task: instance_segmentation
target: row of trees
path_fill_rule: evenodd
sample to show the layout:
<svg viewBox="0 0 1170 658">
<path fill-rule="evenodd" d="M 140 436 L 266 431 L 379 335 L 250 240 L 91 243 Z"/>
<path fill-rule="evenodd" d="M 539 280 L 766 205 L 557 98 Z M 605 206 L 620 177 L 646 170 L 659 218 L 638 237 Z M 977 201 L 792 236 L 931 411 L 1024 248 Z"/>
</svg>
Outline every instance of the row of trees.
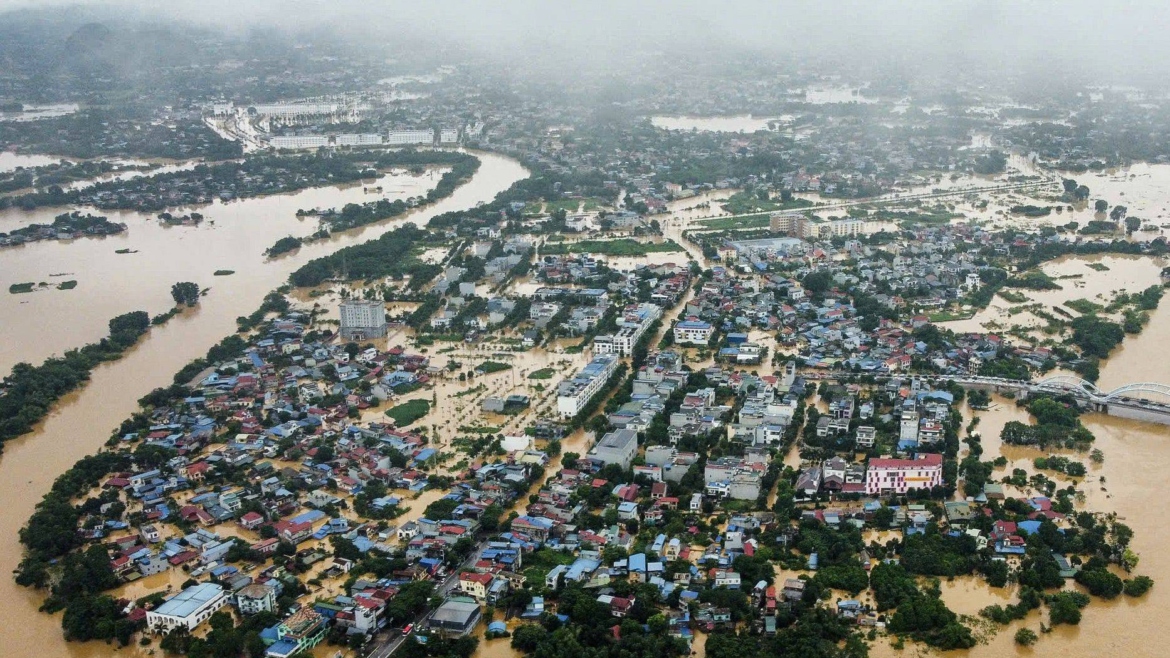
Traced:
<svg viewBox="0 0 1170 658">
<path fill-rule="evenodd" d="M 74 390 L 87 381 L 93 368 L 102 362 L 117 359 L 150 328 L 150 319 L 145 311 L 136 311 L 117 316 L 109 321 L 109 336 L 96 343 L 89 344 L 79 349 L 67 351 L 62 357 L 51 357 L 38 366 L 22 362 L 15 365 L 10 375 L 3 380 L 4 395 L 0 395 L 0 442 L 28 433 L 35 424 L 45 417 L 54 403 L 64 395 Z"/>
</svg>

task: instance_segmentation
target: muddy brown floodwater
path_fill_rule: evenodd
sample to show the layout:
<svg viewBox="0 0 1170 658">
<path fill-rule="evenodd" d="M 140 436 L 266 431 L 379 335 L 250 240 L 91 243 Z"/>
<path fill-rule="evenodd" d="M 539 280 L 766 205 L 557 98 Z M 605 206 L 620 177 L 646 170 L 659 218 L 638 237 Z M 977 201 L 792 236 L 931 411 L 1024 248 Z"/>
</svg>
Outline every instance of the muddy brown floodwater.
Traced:
<svg viewBox="0 0 1170 658">
<path fill-rule="evenodd" d="M 479 152 L 482 164 L 474 178 L 438 204 L 391 221 L 372 225 L 306 247 L 289 257 L 265 262 L 260 253 L 282 234 L 308 235 L 316 222 L 297 223 L 291 216 L 301 207 L 337 205 L 357 198 L 352 190 L 329 188 L 199 208 L 214 227 L 149 228 L 156 221 L 137 214 L 124 220 L 131 226 L 126 242 L 104 239 L 28 245 L 42 258 L 22 256 L 26 248 L 0 252 L 4 280 L 39 280 L 46 272 L 78 272 L 79 287 L 72 291 L 48 291 L 26 295 L 4 295 L 0 316 L 5 337 L 0 355 L 5 373 L 14 359 L 44 355 L 84 344 L 105 334 L 105 322 L 115 314 L 141 308 L 157 314 L 170 306 L 169 289 L 172 282 L 189 278 L 213 289 L 197 308 L 154 330 L 119 361 L 98 367 L 86 387 L 66 397 L 34 432 L 6 444 L 0 462 L 0 575 L 0 595 L 6 603 L 0 612 L 0 655 L 92 658 L 133 653 L 99 643 L 69 644 L 62 639 L 59 617 L 37 612 L 44 593 L 16 586 L 10 575 L 22 556 L 17 533 L 54 479 L 82 457 L 98 450 L 115 427 L 135 410 L 137 399 L 154 388 L 170 383 L 173 373 L 235 329 L 235 317 L 253 312 L 266 293 L 283 282 L 291 271 L 308 260 L 372 238 L 406 221 L 422 224 L 438 213 L 474 207 L 479 202 L 486 202 L 528 174 L 515 159 Z M 46 298 L 47 308 L 9 303 L 16 297 Z M 439 178 L 434 179 L 400 194 L 404 196 L 426 192 Z M 139 254 L 113 255 L 114 250 L 124 246 L 142 249 Z M 237 270 L 232 277 L 211 277 L 211 273 L 220 268 Z M 2 215 L 0 221 L 6 225 L 21 221 L 17 216 Z M 62 307 L 48 297 L 71 295 Z M 393 189 L 406 189 L 407 179 L 389 185 Z"/>
<path fill-rule="evenodd" d="M 1161 496 L 1170 484 L 1166 464 L 1170 462 L 1170 427 L 1121 419 L 1100 414 L 1082 416 L 1083 424 L 1096 435 L 1095 446 L 1105 453 L 1105 461 L 1101 466 L 1090 465 L 1088 477 L 1077 486 L 1086 494 L 1083 508 L 1098 512 L 1115 512 L 1134 532 L 1132 547 L 1141 557 L 1135 573 L 1151 576 L 1156 584 L 1149 594 L 1139 600 L 1122 596 L 1112 602 L 1095 598 L 1085 610 L 1080 626 L 1057 626 L 1051 633 L 1043 634 L 1032 649 L 1019 648 L 1012 639 L 1017 629 L 1025 626 L 1039 632 L 1041 622 L 1047 623 L 1047 612 L 1033 612 L 1025 619 L 1002 628 L 984 644 L 955 654 L 979 658 L 1010 656 L 1061 656 L 1065 658 L 1096 658 L 1100 656 L 1161 657 L 1168 653 L 1160 638 L 1164 630 L 1162 612 L 1170 602 L 1170 555 L 1164 549 L 1170 541 L 1170 513 Z M 1129 337 L 1102 367 L 1099 385 L 1108 390 L 1126 383 L 1148 381 L 1170 384 L 1170 363 L 1159 356 L 1170 338 L 1170 305 L 1162 303 L 1141 335 Z M 1027 421 L 1028 414 L 1017 408 L 1013 401 L 995 397 L 992 410 L 980 413 L 979 431 L 987 460 L 1002 454 L 1011 461 L 1006 469 L 995 470 L 996 479 L 1018 467 L 1033 472 L 1030 461 L 1044 453 L 1026 448 L 1001 445 L 998 436 L 1007 420 Z M 942 585 L 943 597 L 958 614 L 974 614 L 985 605 L 1017 601 L 1015 588 L 992 590 L 972 579 L 959 579 Z M 908 646 L 902 653 L 891 648 L 888 643 L 879 639 L 870 654 L 876 658 L 918 655 L 923 648 Z"/>
</svg>

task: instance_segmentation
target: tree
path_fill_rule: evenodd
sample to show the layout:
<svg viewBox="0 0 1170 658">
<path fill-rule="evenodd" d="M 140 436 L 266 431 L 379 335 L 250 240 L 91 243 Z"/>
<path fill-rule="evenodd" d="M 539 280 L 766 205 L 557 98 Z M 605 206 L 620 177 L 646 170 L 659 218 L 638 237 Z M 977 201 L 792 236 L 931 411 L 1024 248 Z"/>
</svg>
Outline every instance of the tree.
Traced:
<svg viewBox="0 0 1170 658">
<path fill-rule="evenodd" d="M 806 290 L 814 295 L 818 295 L 828 291 L 832 287 L 833 283 L 831 275 L 826 271 L 817 271 L 809 274 L 804 277 L 802 284 Z"/>
<path fill-rule="evenodd" d="M 1021 628 L 1016 633 L 1014 637 L 1015 643 L 1022 646 L 1032 646 L 1038 639 L 1037 633 L 1027 628 Z"/>
<path fill-rule="evenodd" d="M 1089 596 L 1078 592 L 1062 592 L 1048 596 L 1050 624 L 1054 626 L 1061 624 L 1078 625 L 1081 619 L 1081 609 L 1089 604 Z"/>
<path fill-rule="evenodd" d="M 1122 593 L 1124 586 L 1122 581 L 1119 577 L 1103 568 L 1097 569 L 1085 569 L 1077 573 L 1075 579 L 1078 583 L 1086 587 L 1091 594 L 1107 599 L 1114 599 Z"/>
<path fill-rule="evenodd" d="M 1139 597 L 1143 595 L 1151 589 L 1153 585 L 1153 580 L 1146 576 L 1136 576 L 1134 579 L 1124 581 L 1124 592 L 1127 596 L 1134 597 Z"/>
<path fill-rule="evenodd" d="M 178 282 L 173 285 L 171 291 L 172 297 L 177 305 L 181 305 L 194 306 L 198 301 L 200 290 L 198 284 L 191 282 Z"/>
<path fill-rule="evenodd" d="M 1127 234 L 1131 234 L 1140 228 L 1142 219 L 1137 217 L 1129 216 L 1124 219 Z"/>
<path fill-rule="evenodd" d="M 1108 202 L 1103 199 L 1098 199 L 1095 203 L 1095 211 L 1098 213 L 1105 213 L 1108 209 Z"/>
</svg>

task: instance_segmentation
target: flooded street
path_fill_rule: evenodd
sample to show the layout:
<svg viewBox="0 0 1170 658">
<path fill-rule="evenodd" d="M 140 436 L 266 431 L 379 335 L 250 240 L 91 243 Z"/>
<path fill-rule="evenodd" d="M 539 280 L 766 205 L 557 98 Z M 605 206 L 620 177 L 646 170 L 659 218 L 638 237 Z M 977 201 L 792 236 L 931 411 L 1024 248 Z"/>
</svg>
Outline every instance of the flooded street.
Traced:
<svg viewBox="0 0 1170 658">
<path fill-rule="evenodd" d="M 174 371 L 235 329 L 235 317 L 252 312 L 265 294 L 307 260 L 370 239 L 407 220 L 421 224 L 435 214 L 485 202 L 526 173 L 514 160 L 482 153 L 483 166 L 471 181 L 434 207 L 312 244 L 282 258 L 266 260 L 261 252 L 279 237 L 313 233 L 316 219 L 295 217 L 297 208 L 325 207 L 376 199 L 357 186 L 318 189 L 199 208 L 207 220 L 200 226 L 165 227 L 152 217 L 135 213 L 104 213 L 130 227 L 125 234 L 108 238 L 36 243 L 0 252 L 0 324 L 9 339 L 0 344 L 0 372 L 22 359 L 33 362 L 102 337 L 112 316 L 139 308 L 156 315 L 171 307 L 170 284 L 188 279 L 212 290 L 197 307 L 156 328 L 120 361 L 96 368 L 90 385 L 66 397 L 36 432 L 8 444 L 0 461 L 0 494 L 9 503 L 0 523 L 8 540 L 0 546 L 0 560 L 10 571 L 21 558 L 16 534 L 51 481 L 79 458 L 98 449 L 112 429 L 135 409 L 137 397 L 169 381 Z M 1083 418 L 1106 457 L 1078 487 L 1086 493 L 1085 508 L 1101 512 L 1115 511 L 1136 531 L 1133 547 L 1143 558 L 1137 570 L 1159 583 L 1146 598 L 1092 602 L 1080 627 L 1060 627 L 1040 639 L 1040 655 L 1066 654 L 1072 658 L 1129 653 L 1139 657 L 1163 655 L 1149 640 L 1160 630 L 1160 605 L 1170 602 L 1170 559 L 1160 549 L 1170 537 L 1170 513 L 1148 502 L 1148 495 L 1170 481 L 1162 466 L 1170 460 L 1169 428 L 1091 414 Z M 381 419 L 387 407 L 417 398 L 433 402 L 430 413 L 410 428 L 425 432 L 445 457 L 436 473 L 456 474 L 467 464 L 454 445 L 471 427 L 506 435 L 518 434 L 536 417 L 553 415 L 556 383 L 588 362 L 590 351 L 563 353 L 578 340 L 561 341 L 550 348 L 512 352 L 518 337 L 507 331 L 474 345 L 449 341 L 417 346 L 413 332 L 400 328 L 378 346 L 400 345 L 427 354 L 437 369 L 458 361 L 458 369 L 440 375 L 433 387 L 416 391 L 363 414 L 363 421 Z M 1157 283 L 1162 261 L 1120 256 L 1063 259 L 1043 266 L 1064 288 L 1056 291 L 1023 291 L 1033 302 L 1053 306 L 1081 297 L 1104 304 L 1115 290 L 1135 291 Z M 61 639 L 59 618 L 36 612 L 43 595 L 4 581 L 10 603 L 1 614 L 0 640 L 12 655 L 42 654 L 80 658 L 138 654 L 150 651 L 132 647 L 117 651 L 104 644 L 69 645 Z M 1102 368 L 1102 389 L 1139 381 L 1170 383 L 1170 365 L 1153 357 L 1170 338 L 1170 301 L 1162 304 L 1140 336 L 1130 336 Z M 616 270 L 632 269 L 636 264 L 703 260 L 698 248 L 681 236 L 697 218 L 711 216 L 732 191 L 722 190 L 672 202 L 662 230 L 686 252 L 657 252 L 645 257 L 604 257 Z M 994 397 L 992 409 L 978 413 L 986 460 L 1002 454 L 1010 461 L 993 475 L 997 479 L 1017 468 L 1033 473 L 1032 461 L 1044 452 L 1000 444 L 999 432 L 1008 420 L 1027 421 L 1027 413 L 1009 399 Z M 974 578 L 942 582 L 943 597 L 955 612 L 973 615 L 986 605 L 1015 601 L 1015 588 L 992 590 Z M 1038 650 L 1017 649 L 1011 637 L 1022 624 L 1037 631 L 1042 616 L 1036 613 L 1002 630 L 968 653 L 973 657 L 1032 654 Z M 395 171 L 379 180 L 389 199 L 422 195 L 438 180 L 437 172 L 414 176 Z M 529 395 L 532 407 L 515 417 L 484 413 L 479 409 L 485 396 Z M 180 586 L 186 575 L 175 570 L 126 585 L 118 593 L 129 597 Z M 77 288 L 6 296 L 1 286 L 26 281 L 51 283 L 76 278 Z M 0 230 L 50 219 L 62 209 L 27 212 L 0 213 Z M 446 491 L 433 488 L 403 502 L 411 509 L 396 524 L 416 519 Z M 304 303 L 322 305 L 324 319 L 334 318 L 340 289 L 296 296 Z M 481 641 L 474 658 L 517 658 L 507 639 Z M 486 361 L 507 362 L 511 369 L 458 381 L 458 375 Z M 585 454 L 593 437 L 580 430 L 563 439 L 561 451 Z M 898 653 L 879 638 L 873 656 L 918 655 L 921 646 Z M 977 331 L 988 318 L 978 317 L 947 327 Z M 508 294 L 532 293 L 534 281 L 510 283 Z M 702 656 L 707 635 L 696 633 L 694 650 Z M 664 329 L 685 305 L 685 301 L 663 317 Z M 528 375 L 548 368 L 556 373 L 550 378 L 532 379 Z M 987 313 L 1003 313 L 1008 305 L 998 298 Z M 546 476 L 561 468 L 559 455 L 546 466 Z M 800 465 L 796 447 L 785 458 L 787 465 Z M 321 646 L 315 655 L 331 657 L 337 648 Z M 405 303 L 390 307 L 391 314 L 411 310 Z M 213 277 L 218 269 L 235 270 L 232 276 Z M 515 509 L 522 512 L 528 498 L 520 497 Z M 427 256 L 441 260 L 441 250 Z"/>
<path fill-rule="evenodd" d="M 0 461 L 0 497 L 7 503 L 0 519 L 0 570 L 8 575 L 21 559 L 17 533 L 53 480 L 81 457 L 97 451 L 113 429 L 136 409 L 137 399 L 157 386 L 169 384 L 174 373 L 191 359 L 203 355 L 210 346 L 235 331 L 235 317 L 249 313 L 300 264 L 344 246 L 364 242 L 407 220 L 422 224 L 435 214 L 466 208 L 488 201 L 527 173 L 516 160 L 484 153 L 478 173 L 448 198 L 427 209 L 310 245 L 283 259 L 265 263 L 261 252 L 281 235 L 311 233 L 317 224 L 309 219 L 302 225 L 292 216 L 298 207 L 337 205 L 361 193 L 328 189 L 207 207 L 201 210 L 216 226 L 148 228 L 155 220 L 133 216 L 126 246 L 141 249 L 139 254 L 114 255 L 119 240 L 79 240 L 72 243 L 37 243 L 25 249 L 0 253 L 5 280 L 38 280 L 52 272 L 76 272 L 78 289 L 5 296 L 0 312 L 5 333 L 4 371 L 18 358 L 33 360 L 104 336 L 109 317 L 136 308 L 159 314 L 171 306 L 169 285 L 185 278 L 213 288 L 197 310 L 179 315 L 163 327 L 155 328 L 120 361 L 96 367 L 87 386 L 65 397 L 35 432 L 7 443 Z M 101 643 L 67 644 L 62 637 L 59 618 L 37 612 L 44 593 L 19 587 L 7 576 L 0 587 L 7 604 L 0 615 L 0 642 L 6 655 L 38 655 L 86 658 L 115 655 L 114 649 Z M 218 268 L 236 269 L 232 277 L 211 277 Z M 20 251 L 40 251 L 40 259 L 21 255 Z M 128 647 L 117 653 L 125 655 L 136 651 Z M 70 295 L 65 303 L 51 298 Z M 32 304 L 46 305 L 34 313 Z"/>
</svg>

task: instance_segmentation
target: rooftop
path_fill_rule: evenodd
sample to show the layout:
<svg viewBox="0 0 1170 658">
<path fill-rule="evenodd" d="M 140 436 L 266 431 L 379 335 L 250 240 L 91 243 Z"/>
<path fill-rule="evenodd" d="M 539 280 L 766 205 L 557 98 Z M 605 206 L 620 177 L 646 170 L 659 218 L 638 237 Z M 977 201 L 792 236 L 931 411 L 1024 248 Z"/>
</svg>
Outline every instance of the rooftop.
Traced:
<svg viewBox="0 0 1170 658">
<path fill-rule="evenodd" d="M 189 587 L 166 601 L 155 610 L 155 614 L 177 617 L 187 617 L 194 613 L 206 604 L 223 594 L 223 587 L 213 583 L 203 583 Z"/>
</svg>

